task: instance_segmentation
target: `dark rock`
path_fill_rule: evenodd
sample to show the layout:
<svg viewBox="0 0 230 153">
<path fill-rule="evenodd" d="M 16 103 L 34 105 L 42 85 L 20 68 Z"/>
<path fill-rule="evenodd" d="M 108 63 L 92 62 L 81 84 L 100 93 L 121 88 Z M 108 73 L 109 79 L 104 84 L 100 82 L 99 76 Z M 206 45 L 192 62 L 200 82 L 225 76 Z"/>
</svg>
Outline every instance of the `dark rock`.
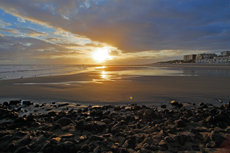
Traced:
<svg viewBox="0 0 230 153">
<path fill-rule="evenodd" d="M 56 144 L 60 143 L 61 139 L 60 137 L 55 137 L 51 139 L 50 142 L 52 144 Z"/>
<path fill-rule="evenodd" d="M 93 141 L 103 141 L 105 138 L 101 136 L 100 136 L 95 135 L 91 136 L 89 140 L 90 142 Z"/>
<path fill-rule="evenodd" d="M 164 140 L 161 140 L 158 145 L 159 145 L 160 149 L 159 147 L 160 150 L 164 151 L 168 150 L 168 147 Z"/>
<path fill-rule="evenodd" d="M 83 144 L 80 150 L 83 151 L 88 151 L 89 147 L 88 144 L 84 144 L 84 146 Z"/>
<path fill-rule="evenodd" d="M 107 126 L 104 122 L 98 121 L 94 121 L 94 124 L 97 129 L 98 132 L 100 132 L 104 131 L 107 127 Z"/>
<path fill-rule="evenodd" d="M 126 140 L 122 146 L 122 147 L 126 148 L 130 148 L 134 149 L 136 146 L 136 142 L 135 137 L 131 137 L 130 139 Z"/>
<path fill-rule="evenodd" d="M 30 143 L 32 139 L 32 136 L 25 136 L 25 137 L 18 141 L 17 145 L 19 146 L 26 145 Z"/>
<path fill-rule="evenodd" d="M 30 151 L 30 148 L 26 145 L 24 146 L 22 146 L 17 149 L 14 153 L 26 153 Z"/>
<path fill-rule="evenodd" d="M 179 104 L 177 101 L 173 100 L 171 102 L 172 107 L 173 106 L 178 106 Z"/>
<path fill-rule="evenodd" d="M 61 125 L 61 126 L 65 126 L 71 124 L 69 123 L 73 123 L 73 121 L 69 118 L 63 117 L 56 122 L 57 123 Z"/>
<path fill-rule="evenodd" d="M 0 137 L 4 137 L 2 136 L 11 134 L 13 133 L 10 131 L 5 130 L 7 131 L 0 131 Z"/>
<path fill-rule="evenodd" d="M 76 122 L 76 129 L 83 130 L 85 129 L 85 121 L 83 119 Z"/>
<path fill-rule="evenodd" d="M 89 122 L 88 121 L 85 125 L 85 130 L 90 131 L 97 131 L 96 127 L 93 121 Z"/>
<path fill-rule="evenodd" d="M 164 141 L 168 143 L 175 142 L 175 139 L 169 136 L 166 136 L 164 139 Z"/>
<path fill-rule="evenodd" d="M 217 147 L 218 147 L 223 143 L 226 138 L 219 133 L 220 132 L 212 131 L 210 134 L 210 139 L 216 143 Z"/>
<path fill-rule="evenodd" d="M 70 141 L 65 141 L 63 144 L 65 150 L 69 150 L 70 147 L 75 145 L 74 144 L 74 143 Z"/>
<path fill-rule="evenodd" d="M 0 138 L 0 141 L 3 141 L 8 140 L 13 138 L 13 135 L 11 134 L 7 134 L 9 135 L 4 135 L 4 136 Z"/>
<path fill-rule="evenodd" d="M 16 105 L 22 102 L 20 101 L 22 100 L 11 100 L 9 104 L 10 105 Z"/>
<path fill-rule="evenodd" d="M 166 105 L 164 104 L 160 106 L 162 107 L 160 108 L 166 108 Z"/>
<path fill-rule="evenodd" d="M 206 118 L 206 122 L 211 123 L 215 122 L 215 120 L 213 116 L 210 116 Z"/>
<path fill-rule="evenodd" d="M 186 125 L 186 124 L 183 120 L 179 119 L 180 120 L 176 120 L 175 123 L 176 127 L 185 127 Z"/>
<path fill-rule="evenodd" d="M 186 141 L 187 141 L 191 138 L 189 136 L 179 133 L 174 137 L 177 142 L 179 142 L 180 145 L 185 145 Z"/>
<path fill-rule="evenodd" d="M 62 138 L 72 138 L 74 135 L 70 133 L 67 133 L 60 136 Z"/>
<path fill-rule="evenodd" d="M 61 107 L 69 105 L 69 103 L 62 103 L 57 105 L 59 106 L 57 107 Z"/>
<path fill-rule="evenodd" d="M 204 104 L 205 103 L 201 102 L 200 101 L 199 106 L 203 106 Z"/>
<path fill-rule="evenodd" d="M 75 144 L 76 143 L 80 143 L 88 139 L 87 135 L 82 135 L 84 136 L 75 136 L 74 139 Z"/>
<path fill-rule="evenodd" d="M 48 115 L 53 116 L 57 116 L 59 114 L 55 111 L 50 111 L 52 112 L 48 112 Z"/>
<path fill-rule="evenodd" d="M 103 111 L 101 110 L 97 110 L 93 109 L 92 111 L 91 109 L 90 115 L 93 116 L 102 116 L 103 115 Z"/>
<path fill-rule="evenodd" d="M 26 121 L 29 122 L 33 122 L 37 120 L 34 119 L 35 115 L 34 114 L 30 114 L 29 116 L 28 114 Z"/>
<path fill-rule="evenodd" d="M 10 104 L 7 102 L 3 102 L 3 106 L 8 106 Z"/>
<path fill-rule="evenodd" d="M 216 143 L 214 141 L 210 141 L 210 142 L 206 144 L 206 148 L 215 148 L 216 147 Z"/>
<path fill-rule="evenodd" d="M 25 105 L 29 106 L 33 104 L 34 103 L 32 103 L 29 101 L 23 101 L 23 105 Z"/>
<path fill-rule="evenodd" d="M 100 146 L 97 146 L 93 151 L 93 153 L 101 153 L 102 152 Z"/>
<path fill-rule="evenodd" d="M 43 150 L 44 153 L 51 153 L 53 149 L 53 148 L 49 141 L 46 141 L 43 146 L 41 150 Z"/>
<path fill-rule="evenodd" d="M 137 105 L 133 106 L 132 105 L 131 110 L 137 110 L 141 109 L 141 107 Z"/>
<path fill-rule="evenodd" d="M 15 143 L 13 142 L 11 143 L 7 146 L 7 150 L 10 151 L 14 151 L 17 147 Z"/>
<path fill-rule="evenodd" d="M 118 111 L 121 110 L 121 106 L 115 106 L 114 109 L 114 111 Z"/>
<path fill-rule="evenodd" d="M 154 109 L 147 109 L 143 114 L 143 118 L 148 119 L 152 118 L 153 117 L 155 113 Z"/>
<path fill-rule="evenodd" d="M 111 129 L 111 133 L 114 134 L 118 133 L 119 131 L 120 123 L 118 123 L 114 125 Z"/>
<path fill-rule="evenodd" d="M 163 130 L 162 129 L 159 133 L 159 135 L 164 136 L 162 137 L 168 136 L 168 133 Z"/>
</svg>

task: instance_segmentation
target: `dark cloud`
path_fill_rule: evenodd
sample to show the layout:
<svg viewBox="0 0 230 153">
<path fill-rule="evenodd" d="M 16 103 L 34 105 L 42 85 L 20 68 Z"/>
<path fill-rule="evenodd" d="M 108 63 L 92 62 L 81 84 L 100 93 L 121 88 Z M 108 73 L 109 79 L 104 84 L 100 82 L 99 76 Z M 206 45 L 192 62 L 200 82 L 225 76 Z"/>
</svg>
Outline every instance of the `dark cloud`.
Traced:
<svg viewBox="0 0 230 153">
<path fill-rule="evenodd" d="M 11 60 L 19 58 L 25 59 L 28 58 L 50 58 L 54 56 L 64 56 L 68 55 L 73 54 L 73 51 L 72 50 L 67 48 L 64 46 L 54 44 L 41 40 L 34 38 L 30 38 L 12 37 L 0 37 L 0 46 L 1 60 Z"/>
<path fill-rule="evenodd" d="M 40 35 L 45 36 L 48 35 L 43 32 L 39 32 L 33 29 L 23 28 L 17 28 L 18 30 L 31 36 L 42 36 Z"/>
<path fill-rule="evenodd" d="M 17 33 L 17 31 L 10 29 L 8 29 L 0 28 L 0 32 L 1 31 L 12 33 Z"/>
<path fill-rule="evenodd" d="M 152 50 L 229 50 L 230 46 L 230 19 L 230 0 L 225 0 L 218 1 L 214 0 L 178 0 L 174 1 L 170 0 L 134 0 L 130 1 L 118 0 L 101 1 L 91 0 L 86 1 L 82 0 L 77 1 L 73 0 L 34 0 L 30 1 L 24 0 L 12 0 L 8 1 L 0 1 L 0 8 L 14 15 L 23 17 L 29 20 L 65 30 L 75 34 L 83 35 L 93 40 L 110 44 L 125 52 L 130 52 Z"/>
</svg>

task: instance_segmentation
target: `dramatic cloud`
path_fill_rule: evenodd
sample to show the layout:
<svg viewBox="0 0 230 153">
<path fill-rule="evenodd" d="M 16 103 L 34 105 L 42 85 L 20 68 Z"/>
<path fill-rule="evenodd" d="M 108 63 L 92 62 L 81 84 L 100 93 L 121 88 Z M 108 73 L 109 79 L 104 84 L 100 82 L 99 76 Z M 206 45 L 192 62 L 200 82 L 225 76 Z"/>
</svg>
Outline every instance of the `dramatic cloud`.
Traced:
<svg viewBox="0 0 230 153">
<path fill-rule="evenodd" d="M 207 52 L 221 51 L 230 49 L 230 0 L 224 0 L 219 1 L 215 0 L 151 0 L 134 0 L 130 1 L 120 0 L 56 0 L 6 0 L 0 2 L 0 8 L 6 12 L 17 17 L 17 20 L 21 23 L 25 23 L 25 20 L 56 29 L 55 34 L 68 38 L 70 33 L 80 39 L 91 39 L 88 45 L 84 43 L 60 42 L 55 47 L 59 46 L 64 48 L 85 46 L 100 47 L 105 46 L 102 44 L 108 44 L 113 46 L 124 53 L 138 53 L 148 51 L 153 51 L 155 55 L 151 54 L 153 58 L 158 58 L 155 54 L 159 53 L 164 54 L 170 54 L 170 56 L 177 56 L 189 53 L 194 51 L 197 53 L 208 51 Z M 34 30 L 18 30 L 32 36 L 46 36 L 46 33 L 36 29 Z M 0 26 L 2 29 L 13 24 L 0 20 Z M 53 42 L 62 40 L 51 36 L 45 40 Z M 109 54 L 116 56 L 118 52 L 114 51 Z M 140 57 L 150 57 L 147 55 L 137 55 Z M 93 41 L 101 43 L 96 46 Z M 161 52 L 166 49 L 169 52 Z M 39 48 L 38 44 L 36 47 Z M 33 42 L 33 47 L 35 42 Z"/>
<path fill-rule="evenodd" d="M 12 33 L 17 33 L 17 31 L 10 29 L 6 29 L 0 28 L 0 32 L 1 31 Z"/>
<path fill-rule="evenodd" d="M 48 35 L 43 32 L 39 32 L 33 29 L 27 29 L 23 28 L 25 29 L 21 28 L 18 28 L 18 30 L 31 36 L 42 36 L 40 35 L 44 36 Z"/>
</svg>

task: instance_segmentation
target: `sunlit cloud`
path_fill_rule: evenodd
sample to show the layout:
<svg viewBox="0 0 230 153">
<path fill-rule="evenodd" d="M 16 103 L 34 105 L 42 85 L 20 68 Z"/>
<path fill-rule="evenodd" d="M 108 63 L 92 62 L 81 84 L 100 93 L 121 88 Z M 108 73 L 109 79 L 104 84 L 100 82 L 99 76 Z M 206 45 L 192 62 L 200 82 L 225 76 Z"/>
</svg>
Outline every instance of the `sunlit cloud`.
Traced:
<svg viewBox="0 0 230 153">
<path fill-rule="evenodd" d="M 28 0 L 12 0 L 10 1 L 0 1 L 0 8 L 4 11 L 0 21 L 0 32 L 1 39 L 6 38 L 0 42 L 0 47 L 2 55 L 7 62 L 12 57 L 19 56 L 23 58 L 55 59 L 82 58 L 82 60 L 75 60 L 75 62 L 87 62 L 92 63 L 97 61 L 92 57 L 91 53 L 98 49 L 110 46 L 114 49 L 109 49 L 106 60 L 100 60 L 109 63 L 135 63 L 144 63 L 181 57 L 182 58 L 184 54 L 209 52 L 229 50 L 230 46 L 230 31 L 229 10 L 230 1 L 225 0 L 221 1 L 209 0 L 211 1 L 190 1 L 178 0 L 174 1 L 168 0 L 156 0 L 152 1 L 146 0 L 141 1 L 137 0 L 133 0 L 132 2 L 120 0 L 111 0 L 107 1 L 103 0 L 83 0 L 79 1 L 71 0 L 64 1 L 58 0 L 26 1 Z M 30 42 L 30 46 L 23 45 Z M 6 15 L 12 15 L 9 19 Z M 13 54 L 11 50 L 16 49 Z"/>
<path fill-rule="evenodd" d="M 0 32 L 1 31 L 12 33 L 17 33 L 18 31 L 10 29 L 6 29 L 0 28 Z"/>
</svg>

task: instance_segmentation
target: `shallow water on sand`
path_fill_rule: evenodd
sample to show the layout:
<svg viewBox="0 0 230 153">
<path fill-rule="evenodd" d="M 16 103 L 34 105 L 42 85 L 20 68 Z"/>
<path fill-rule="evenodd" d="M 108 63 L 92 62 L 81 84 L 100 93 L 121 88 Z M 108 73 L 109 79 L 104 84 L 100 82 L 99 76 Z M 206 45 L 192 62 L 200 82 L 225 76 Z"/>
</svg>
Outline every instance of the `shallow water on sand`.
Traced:
<svg viewBox="0 0 230 153">
<path fill-rule="evenodd" d="M 0 80 L 19 79 L 35 77 L 48 76 L 66 75 L 82 73 L 94 73 L 96 77 L 91 80 L 85 81 L 59 82 L 55 84 L 65 84 L 67 85 L 79 83 L 92 83 L 90 82 L 98 83 L 104 81 L 114 81 L 118 79 L 120 80 L 129 78 L 133 77 L 146 76 L 211 76 L 211 77 L 215 76 L 219 77 L 220 76 L 230 77 L 230 69 L 204 68 L 194 68 L 172 67 L 167 67 L 167 64 L 165 67 L 151 66 L 95 66 L 73 65 L 0 65 Z M 28 84 L 33 84 L 32 82 Z M 98 78 L 99 75 L 99 80 Z"/>
</svg>

